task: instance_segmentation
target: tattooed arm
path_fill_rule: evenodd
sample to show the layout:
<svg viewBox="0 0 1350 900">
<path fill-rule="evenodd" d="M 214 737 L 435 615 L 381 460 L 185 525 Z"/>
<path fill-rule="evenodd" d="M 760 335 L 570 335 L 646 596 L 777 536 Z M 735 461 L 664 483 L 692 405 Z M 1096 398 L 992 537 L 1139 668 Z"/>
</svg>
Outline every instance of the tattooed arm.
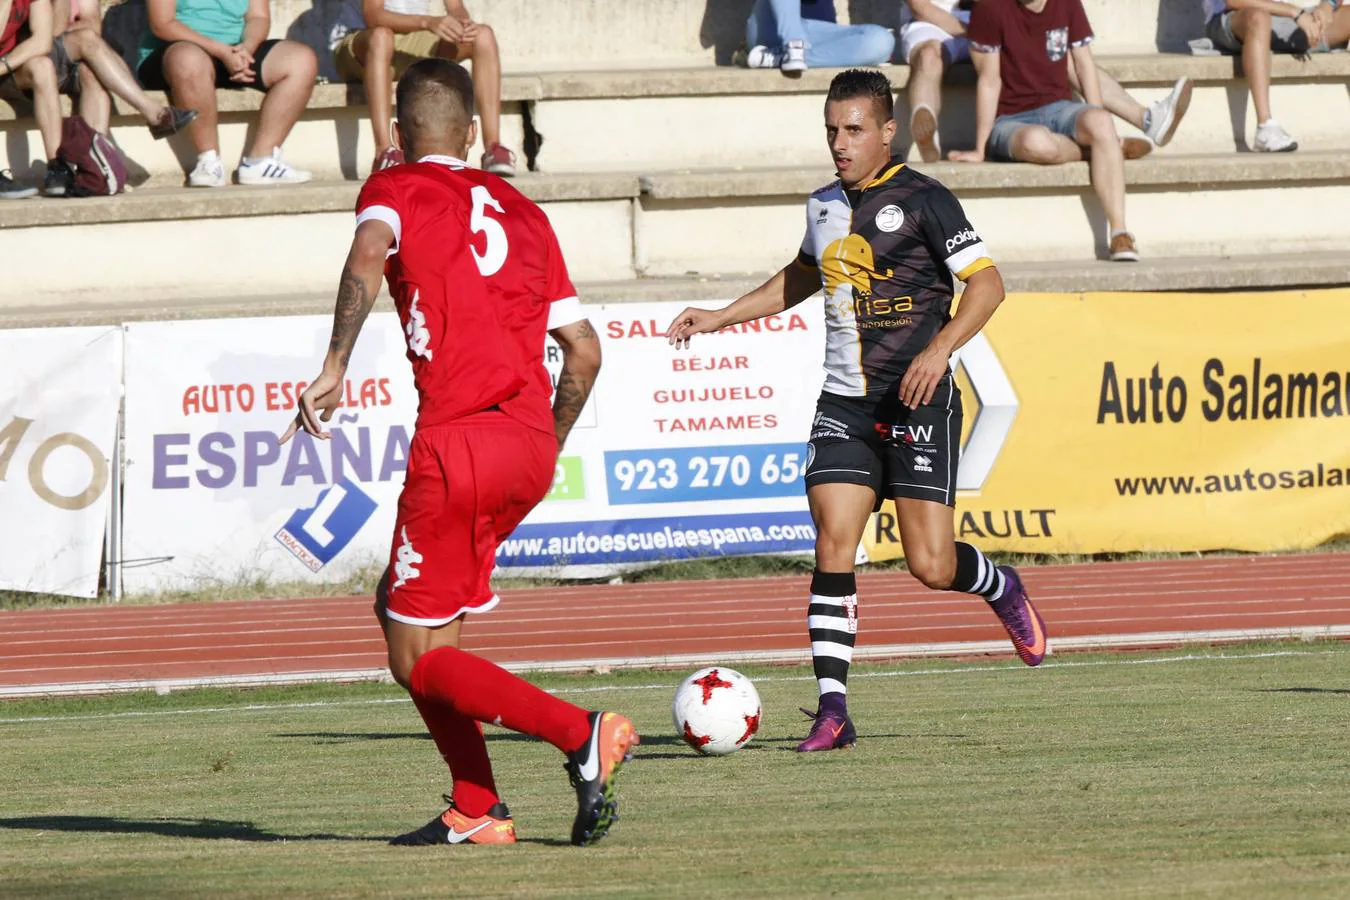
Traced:
<svg viewBox="0 0 1350 900">
<path fill-rule="evenodd" d="M 298 413 L 280 442 L 285 442 L 301 428 L 315 437 L 329 438 L 322 424 L 328 422 L 341 401 L 343 381 L 355 342 L 379 292 L 387 252 L 394 244 L 394 232 L 384 221 L 368 220 L 358 227 L 340 278 L 329 347 L 321 373 L 301 394 Z"/>
<path fill-rule="evenodd" d="M 582 319 L 574 323 L 551 330 L 550 334 L 563 350 L 563 366 L 559 378 L 553 408 L 555 429 L 560 449 L 569 434 L 588 398 L 601 365 L 601 349 L 597 334 L 588 319 Z"/>
</svg>

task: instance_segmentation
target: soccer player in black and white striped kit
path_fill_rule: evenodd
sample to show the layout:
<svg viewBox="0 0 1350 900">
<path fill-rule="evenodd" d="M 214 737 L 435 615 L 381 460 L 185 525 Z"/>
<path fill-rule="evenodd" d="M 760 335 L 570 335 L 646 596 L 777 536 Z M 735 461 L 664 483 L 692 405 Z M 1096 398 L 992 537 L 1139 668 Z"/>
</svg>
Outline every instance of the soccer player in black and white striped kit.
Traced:
<svg viewBox="0 0 1350 900">
<path fill-rule="evenodd" d="M 798 257 L 762 285 L 721 310 L 685 309 L 666 333 L 676 347 L 687 347 L 691 336 L 784 311 L 824 288 L 826 325 L 825 382 L 813 422 L 805 481 L 817 537 L 807 622 L 820 697 L 810 733 L 797 749 L 804 752 L 853 746 L 856 736 L 846 704 L 847 678 L 859 624 L 854 562 L 867 520 L 884 499 L 894 499 L 909 572 L 930 588 L 983 596 L 1004 625 L 1021 660 L 1038 666 L 1047 650 L 1045 629 L 1014 568 L 995 566 L 975 546 L 955 540 L 955 489 L 962 416 L 960 396 L 949 358 L 985 325 L 1005 296 L 1001 276 L 954 195 L 934 179 L 913 171 L 889 152 L 895 129 L 891 85 L 879 71 L 847 70 L 833 79 L 825 105 L 825 131 L 839 179 L 815 191 L 807 201 L 806 232 Z M 966 284 L 958 313 L 951 315 L 955 278 Z"/>
</svg>

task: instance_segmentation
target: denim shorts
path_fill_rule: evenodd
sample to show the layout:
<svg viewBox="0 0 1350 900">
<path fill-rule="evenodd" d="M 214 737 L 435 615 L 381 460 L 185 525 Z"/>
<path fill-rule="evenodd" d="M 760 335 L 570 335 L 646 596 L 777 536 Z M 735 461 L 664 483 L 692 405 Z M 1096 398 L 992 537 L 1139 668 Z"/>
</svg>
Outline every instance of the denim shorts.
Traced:
<svg viewBox="0 0 1350 900">
<path fill-rule="evenodd" d="M 998 117 L 995 121 L 985 148 L 986 159 L 1009 162 L 1014 161 L 1012 155 L 1012 143 L 1015 133 L 1025 126 L 1041 125 L 1053 132 L 1076 140 L 1076 123 L 1083 112 L 1093 107 L 1088 104 L 1071 100 L 1061 100 L 1036 108 L 1013 114 Z"/>
</svg>

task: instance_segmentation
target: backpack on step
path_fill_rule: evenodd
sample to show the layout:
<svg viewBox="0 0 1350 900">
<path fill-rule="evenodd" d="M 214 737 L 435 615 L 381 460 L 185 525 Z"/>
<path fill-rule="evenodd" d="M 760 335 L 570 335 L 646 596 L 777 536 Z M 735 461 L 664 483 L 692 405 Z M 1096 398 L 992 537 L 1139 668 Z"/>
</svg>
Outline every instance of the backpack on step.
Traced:
<svg viewBox="0 0 1350 900">
<path fill-rule="evenodd" d="M 70 168 L 73 175 L 73 183 L 67 195 L 76 197 L 113 195 L 124 191 L 128 180 L 128 169 L 122 154 L 108 138 L 98 132 L 79 115 L 72 115 L 64 120 L 61 143 L 57 157 Z"/>
</svg>

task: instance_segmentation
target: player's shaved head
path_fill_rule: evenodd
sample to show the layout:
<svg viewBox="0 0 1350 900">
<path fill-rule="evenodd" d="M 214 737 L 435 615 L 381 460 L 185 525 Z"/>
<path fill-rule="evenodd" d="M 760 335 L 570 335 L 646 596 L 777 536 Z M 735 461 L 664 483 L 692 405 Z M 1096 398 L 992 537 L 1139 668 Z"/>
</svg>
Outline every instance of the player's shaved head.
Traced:
<svg viewBox="0 0 1350 900">
<path fill-rule="evenodd" d="M 827 102 L 867 98 L 872 100 L 878 119 L 878 124 L 883 124 L 893 118 L 894 103 L 891 83 L 884 74 L 876 70 L 848 69 L 835 76 L 831 82 L 827 96 Z"/>
<path fill-rule="evenodd" d="M 435 152 L 448 152 L 458 157 L 469 144 L 469 129 L 474 117 L 473 84 L 468 72 L 461 66 L 446 59 L 433 57 L 420 60 L 410 66 L 398 82 L 396 97 L 398 126 L 402 134 L 410 160 Z"/>
</svg>

